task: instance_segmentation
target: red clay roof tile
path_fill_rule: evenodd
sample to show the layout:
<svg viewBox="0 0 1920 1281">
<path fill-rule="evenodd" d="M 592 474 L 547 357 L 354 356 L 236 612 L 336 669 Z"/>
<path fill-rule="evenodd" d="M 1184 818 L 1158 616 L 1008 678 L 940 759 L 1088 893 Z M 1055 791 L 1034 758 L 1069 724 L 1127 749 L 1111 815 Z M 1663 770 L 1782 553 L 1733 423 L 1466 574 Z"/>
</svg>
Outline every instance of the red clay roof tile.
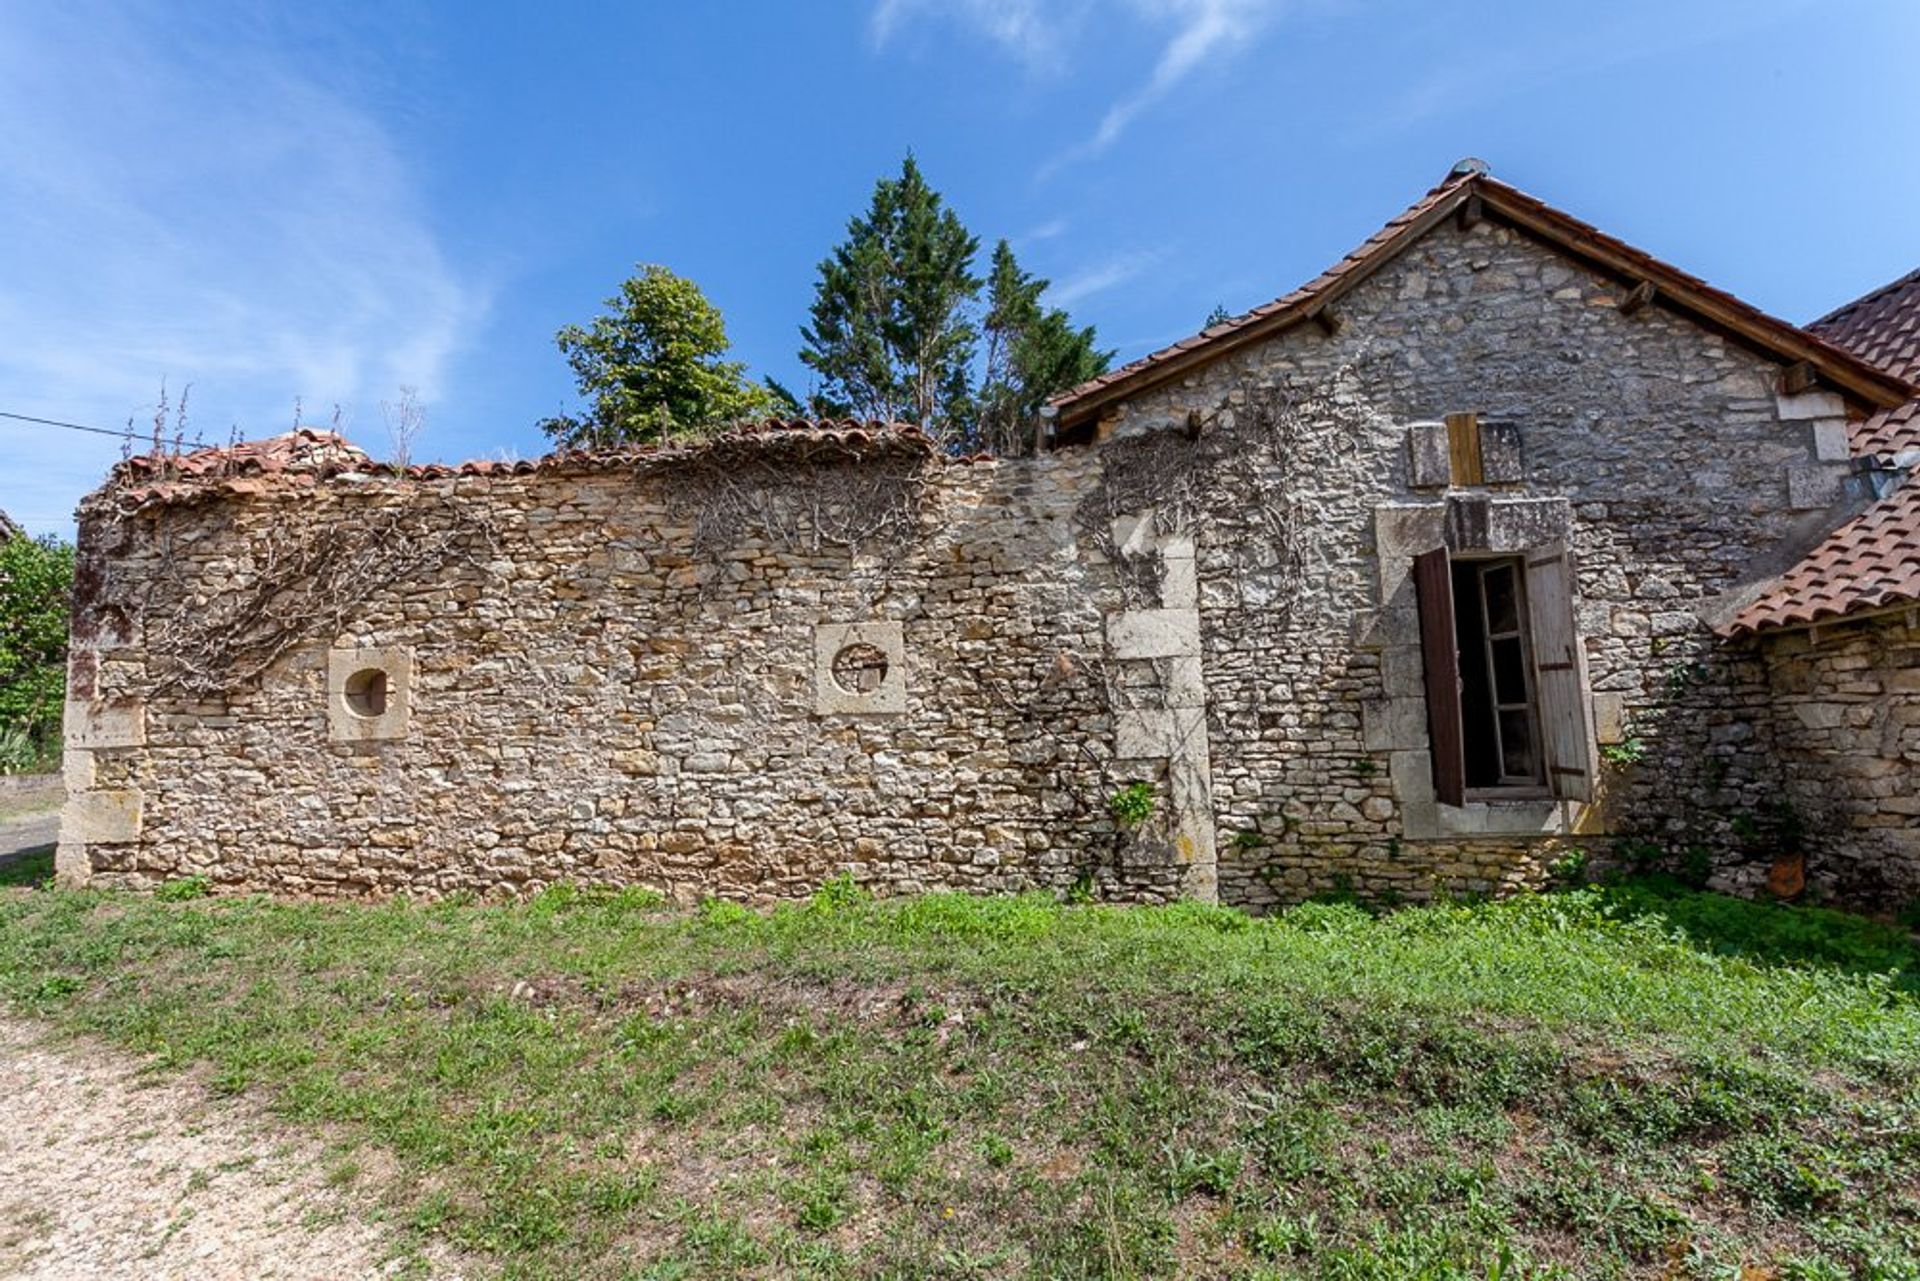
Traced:
<svg viewBox="0 0 1920 1281">
<path fill-rule="evenodd" d="M 1920 480 L 1909 479 L 1895 491 L 1840 526 L 1795 565 L 1776 578 L 1761 595 L 1742 608 L 1723 630 L 1730 635 L 1807 625 L 1859 611 L 1920 601 Z"/>
<path fill-rule="evenodd" d="M 747 455 L 802 461 L 822 456 L 861 457 L 894 454 L 933 457 L 940 451 L 917 425 L 849 420 L 771 419 L 735 425 L 718 435 L 697 441 L 671 442 L 604 450 L 564 450 L 531 460 L 476 460 L 456 465 L 418 464 L 401 469 L 375 460 L 338 434 L 307 428 L 264 439 L 185 453 L 135 456 L 118 464 L 102 487 L 83 501 L 83 508 L 103 503 L 122 511 L 150 505 L 195 501 L 218 493 L 255 494 L 278 488 L 310 488 L 321 482 L 353 474 L 438 479 L 460 476 L 530 475 L 539 472 L 592 472 L 701 457 Z"/>
<path fill-rule="evenodd" d="M 1108 403 L 1166 381 L 1186 369 L 1310 318 L 1318 308 L 1386 262 L 1477 195 L 1485 211 L 1610 273 L 1656 284 L 1663 305 L 1676 307 L 1717 328 L 1726 329 L 1786 362 L 1809 360 L 1857 402 L 1876 408 L 1896 405 L 1915 394 L 1909 377 L 1884 369 L 1817 333 L 1784 322 L 1479 170 L 1459 165 L 1445 180 L 1318 277 L 1282 297 L 1070 389 L 1052 401 L 1063 425 L 1086 419 Z"/>
<path fill-rule="evenodd" d="M 1920 271 L 1915 271 L 1839 308 L 1806 326 L 1807 330 L 1910 382 L 1920 382 Z M 1861 455 L 1886 455 L 1920 447 L 1920 397 L 1896 408 L 1884 410 L 1849 426 L 1852 452 Z"/>
</svg>

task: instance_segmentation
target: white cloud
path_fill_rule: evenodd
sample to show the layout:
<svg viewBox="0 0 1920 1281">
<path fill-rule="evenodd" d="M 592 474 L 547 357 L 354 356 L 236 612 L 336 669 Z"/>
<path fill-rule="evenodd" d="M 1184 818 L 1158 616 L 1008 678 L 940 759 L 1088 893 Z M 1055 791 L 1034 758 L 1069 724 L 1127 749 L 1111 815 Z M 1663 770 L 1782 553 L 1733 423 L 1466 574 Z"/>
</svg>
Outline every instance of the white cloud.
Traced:
<svg viewBox="0 0 1920 1281">
<path fill-rule="evenodd" d="M 1283 0 L 1102 0 L 1102 16 L 1112 18 L 1114 9 L 1130 11 L 1133 19 L 1168 33 L 1145 80 L 1110 104 L 1092 135 L 1043 166 L 1043 178 L 1067 163 L 1099 153 L 1115 144 L 1136 118 L 1201 69 L 1247 46 L 1280 7 Z M 883 48 L 912 22 L 940 19 L 972 29 L 1032 68 L 1056 69 L 1076 42 L 1075 36 L 1094 7 L 1086 0 L 879 0 L 872 14 L 870 29 L 876 48 Z"/>
<path fill-rule="evenodd" d="M 908 23 L 920 18 L 944 19 L 972 29 L 1032 69 L 1051 69 L 1059 65 L 1068 32 L 1088 5 L 1078 0 L 879 0 L 871 17 L 870 32 L 876 48 L 885 48 Z"/>
<path fill-rule="evenodd" d="M 1133 8 L 1155 21 L 1175 28 L 1145 83 L 1110 106 L 1093 136 L 1076 154 L 1095 154 L 1116 142 L 1135 118 L 1211 60 L 1229 55 L 1248 44 L 1278 6 L 1278 0 L 1134 0 Z"/>
<path fill-rule="evenodd" d="M 455 354 L 486 308 L 482 291 L 457 277 L 437 242 L 405 157 L 360 99 L 349 70 L 336 65 L 307 67 L 233 13 L 199 26 L 181 14 L 67 3 L 11 7 L 0 24 L 0 319 L 0 409 L 117 427 L 152 404 L 162 378 L 193 385 L 193 424 L 222 442 L 234 422 L 256 437 L 289 427 L 296 395 L 322 423 L 334 402 L 374 404 L 405 382 L 431 401 Z M 113 441 L 0 421 L 0 504 L 37 528 L 61 528 L 75 500 L 118 455 Z"/>
<path fill-rule="evenodd" d="M 1134 252 L 1115 256 L 1051 284 L 1046 293 L 1046 303 L 1052 307 L 1070 308 L 1087 298 L 1132 280 L 1150 267 L 1161 255 L 1154 252 Z"/>
</svg>

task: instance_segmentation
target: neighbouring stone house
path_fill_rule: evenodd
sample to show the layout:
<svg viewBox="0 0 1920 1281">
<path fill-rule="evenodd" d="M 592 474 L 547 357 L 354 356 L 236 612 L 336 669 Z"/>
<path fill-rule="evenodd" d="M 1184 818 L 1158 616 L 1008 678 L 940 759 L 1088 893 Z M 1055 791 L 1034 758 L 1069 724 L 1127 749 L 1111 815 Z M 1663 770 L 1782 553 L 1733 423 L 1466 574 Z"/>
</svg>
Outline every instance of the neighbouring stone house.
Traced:
<svg viewBox="0 0 1920 1281">
<path fill-rule="evenodd" d="M 1256 908 L 1340 888 L 1405 899 L 1537 885 L 1570 856 L 1662 860 L 1731 887 L 1880 897 L 1920 892 L 1914 825 L 1919 502 L 1901 482 L 1914 418 L 1912 311 L 1894 343 L 1878 294 L 1807 330 L 1785 324 L 1464 164 L 1337 266 L 1295 292 L 1074 390 L 1053 405 L 1034 458 L 953 458 L 910 426 L 766 423 L 696 446 L 394 470 L 323 432 L 124 464 L 82 506 L 60 871 L 66 879 L 135 886 L 200 873 L 219 887 L 319 894 L 526 890 L 561 881 L 651 885 L 675 896 L 790 897 L 842 872 L 881 890 L 1050 888 L 1149 901 L 1183 894 Z M 1150 799 L 1143 823 L 1112 802 Z"/>
</svg>

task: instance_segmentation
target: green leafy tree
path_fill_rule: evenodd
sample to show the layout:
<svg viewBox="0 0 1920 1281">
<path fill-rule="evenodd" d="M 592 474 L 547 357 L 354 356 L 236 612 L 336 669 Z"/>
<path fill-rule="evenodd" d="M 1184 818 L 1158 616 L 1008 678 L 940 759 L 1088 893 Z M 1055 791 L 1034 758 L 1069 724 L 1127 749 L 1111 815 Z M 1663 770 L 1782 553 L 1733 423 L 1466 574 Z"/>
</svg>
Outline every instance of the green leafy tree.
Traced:
<svg viewBox="0 0 1920 1281">
<path fill-rule="evenodd" d="M 818 375 L 822 384 L 812 400 L 815 413 L 912 422 L 940 435 L 948 432 L 968 402 L 968 386 L 978 333 L 971 314 L 982 283 L 971 268 L 979 243 L 925 180 L 910 154 L 897 179 L 882 179 L 875 188 L 867 213 L 849 222 L 848 237 L 822 263 L 800 360 Z"/>
<path fill-rule="evenodd" d="M 63 707 L 70 599 L 74 573 L 74 548 L 53 538 L 34 539 L 17 532 L 0 543 L 0 732 L 25 733 L 43 745 L 58 734 Z"/>
<path fill-rule="evenodd" d="M 1112 353 L 1097 350 L 1092 328 L 1076 328 L 1064 311 L 1042 305 L 1048 282 L 1023 271 L 1006 241 L 996 244 L 984 281 L 973 270 L 980 243 L 931 187 L 910 155 L 897 178 L 880 179 L 865 214 L 849 222 L 848 238 L 823 261 L 800 358 L 821 379 L 810 405 L 815 414 L 913 422 L 954 444 L 1017 453 L 1031 445 L 1033 422 L 1047 398 L 1107 369 Z"/>
<path fill-rule="evenodd" d="M 739 420 L 765 415 L 777 405 L 774 391 L 749 379 L 743 362 L 724 359 L 730 347 L 721 313 L 693 282 L 660 265 L 643 265 L 606 304 L 609 310 L 586 327 L 568 325 L 555 338 L 575 374 L 581 396 L 591 402 L 583 417 L 564 415 L 543 421 L 541 428 L 563 446 L 601 448 L 707 434 Z"/>
<path fill-rule="evenodd" d="M 986 341 L 984 366 L 971 429 L 972 442 L 995 453 L 1016 454 L 1030 447 L 1039 411 L 1051 397 L 1108 369 L 1113 353 L 1097 349 L 1093 327 L 1076 328 L 1065 310 L 1045 307 L 1041 301 L 1049 282 L 1021 269 L 1007 240 L 996 243 L 988 276 L 988 303 L 983 325 Z"/>
<path fill-rule="evenodd" d="M 1208 329 L 1232 319 L 1232 315 L 1222 304 L 1215 304 L 1208 314 L 1202 326 L 1203 330 Z"/>
</svg>

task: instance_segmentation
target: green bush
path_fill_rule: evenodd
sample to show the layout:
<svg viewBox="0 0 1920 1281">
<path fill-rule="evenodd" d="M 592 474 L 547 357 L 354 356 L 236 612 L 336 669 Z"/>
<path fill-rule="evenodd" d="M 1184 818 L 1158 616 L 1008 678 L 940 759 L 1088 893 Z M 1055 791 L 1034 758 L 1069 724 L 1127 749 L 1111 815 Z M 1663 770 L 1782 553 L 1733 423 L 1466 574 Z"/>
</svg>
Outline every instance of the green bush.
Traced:
<svg viewBox="0 0 1920 1281">
<path fill-rule="evenodd" d="M 36 540 L 20 534 L 0 543 L 0 736 L 0 774 L 36 768 L 50 754 L 59 731 L 64 696 L 69 607 L 74 568 L 74 548 L 50 537 Z M 23 737 L 31 747 L 30 755 L 20 745 Z"/>
</svg>

